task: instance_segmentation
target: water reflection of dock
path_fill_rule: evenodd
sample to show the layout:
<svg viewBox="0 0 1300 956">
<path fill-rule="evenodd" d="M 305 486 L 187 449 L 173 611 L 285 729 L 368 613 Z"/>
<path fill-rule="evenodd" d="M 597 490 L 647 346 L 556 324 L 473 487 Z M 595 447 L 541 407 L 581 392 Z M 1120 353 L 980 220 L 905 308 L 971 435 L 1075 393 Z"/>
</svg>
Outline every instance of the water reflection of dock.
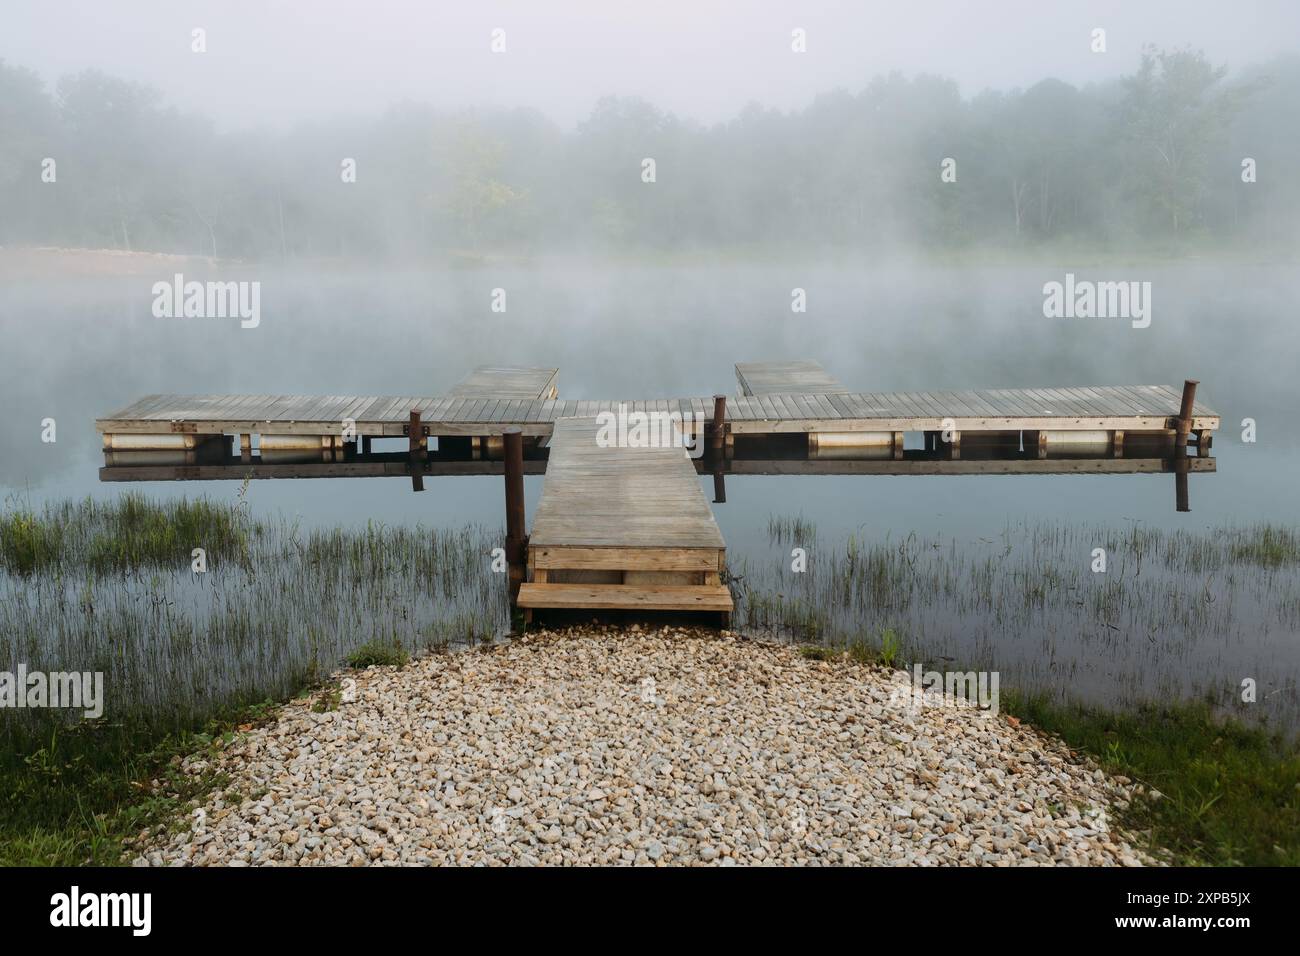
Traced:
<svg viewBox="0 0 1300 956">
<path fill-rule="evenodd" d="M 527 562 L 534 576 L 520 597 L 523 606 L 557 606 L 567 594 L 578 607 L 700 607 L 700 593 L 673 605 L 673 588 L 716 589 L 723 555 L 720 536 L 711 568 L 696 567 L 698 554 L 682 556 L 681 537 L 717 531 L 698 482 L 680 483 L 680 471 L 712 474 L 715 502 L 725 502 L 725 475 L 856 475 L 1175 474 L 1177 510 L 1188 510 L 1187 475 L 1216 470 L 1209 450 L 1220 416 L 1195 400 L 1196 382 L 1178 388 L 1162 385 L 873 393 L 849 391 L 814 361 L 737 364 L 741 396 L 642 400 L 560 400 L 556 370 L 500 366 L 478 368 L 444 396 L 151 395 L 96 421 L 106 452 L 101 481 L 208 480 L 262 478 L 406 477 L 418 491 L 427 477 L 502 473 L 507 485 L 507 547 L 515 590 L 525 582 Z M 622 564 L 601 553 L 598 567 L 565 569 L 570 575 L 590 572 L 601 580 L 553 582 L 531 562 L 522 523 L 522 475 L 546 474 L 554 439 L 565 435 L 564 461 L 582 462 L 581 474 L 548 475 L 539 513 L 564 500 L 566 528 L 581 529 L 604 549 L 628 549 Z M 597 442 L 595 421 L 669 420 L 705 453 L 668 465 L 665 456 Z M 374 444 L 394 441 L 402 450 L 377 449 Z M 576 532 L 567 547 L 586 547 Z M 590 425 L 575 439 L 575 421 Z M 674 553 L 690 566 L 673 566 Z M 613 540 L 620 525 L 627 541 Z M 648 479 L 655 468 L 672 470 Z M 708 606 L 722 607 L 716 593 Z"/>
</svg>

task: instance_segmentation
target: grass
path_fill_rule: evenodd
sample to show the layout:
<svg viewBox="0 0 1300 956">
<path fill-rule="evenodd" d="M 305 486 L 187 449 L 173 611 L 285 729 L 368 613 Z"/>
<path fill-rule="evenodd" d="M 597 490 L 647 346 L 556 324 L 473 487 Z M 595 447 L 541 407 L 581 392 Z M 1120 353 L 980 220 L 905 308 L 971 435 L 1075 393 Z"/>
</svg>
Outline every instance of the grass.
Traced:
<svg viewBox="0 0 1300 956">
<path fill-rule="evenodd" d="M 194 548 L 203 548 L 210 560 L 248 563 L 250 539 L 264 531 L 263 526 L 249 519 L 242 509 L 204 499 L 155 502 L 134 491 L 104 503 L 91 499 L 48 506 L 40 516 L 23 507 L 0 514 L 0 568 L 23 576 L 75 567 L 100 572 L 188 566 Z"/>
<path fill-rule="evenodd" d="M 801 516 L 774 516 L 769 516 L 768 529 L 769 541 L 780 544 L 791 543 L 797 545 L 810 545 L 814 543 L 816 538 L 816 525 Z"/>
<path fill-rule="evenodd" d="M 818 644 L 807 644 L 799 646 L 799 653 L 804 659 L 823 661 L 836 660 L 846 655 L 849 659 L 862 664 L 876 664 L 888 667 L 894 667 L 902 646 L 901 638 L 893 628 L 886 628 L 878 633 L 875 645 L 860 639 L 851 641 L 844 648 Z"/>
<path fill-rule="evenodd" d="M 388 644 L 372 640 L 351 652 L 344 658 L 349 666 L 356 669 L 361 669 L 373 666 L 392 666 L 401 667 L 409 661 L 409 653 L 398 644 Z"/>
<path fill-rule="evenodd" d="M 1230 534 L 1228 546 L 1234 560 L 1267 568 L 1276 568 L 1300 563 L 1300 535 L 1293 529 L 1267 525 L 1260 525 L 1241 533 Z"/>
<path fill-rule="evenodd" d="M 877 636 L 855 652 L 867 659 L 894 662 L 902 652 L 897 635 L 907 635 L 909 649 L 929 658 L 967 661 L 980 670 L 998 670 L 1007 686 L 1124 709 L 1148 700 L 1199 700 L 1213 694 L 1218 704 L 1229 705 L 1244 675 L 1260 678 L 1259 705 L 1233 714 L 1243 721 L 1300 734 L 1299 669 L 1285 639 L 1300 632 L 1300 528 L 1280 523 L 1174 530 L 1132 522 L 1117 527 L 1060 521 L 1019 521 L 988 537 L 965 541 L 942 535 L 864 535 L 859 531 L 819 543 L 803 574 L 792 571 L 781 537 L 797 519 L 772 518 L 768 522 L 770 546 L 768 557 L 741 554 L 730 560 L 737 601 L 735 625 L 757 634 L 853 649 L 865 633 Z M 1105 548 L 1109 562 L 1105 574 L 1091 571 L 1091 555 L 1096 547 Z M 1261 660 L 1260 674 L 1239 673 L 1241 660 Z"/>
<path fill-rule="evenodd" d="M 505 577 L 490 570 L 490 552 L 500 538 L 478 526 L 446 530 L 372 523 L 364 528 L 301 529 L 284 519 L 255 520 L 238 501 L 184 500 L 157 502 L 130 493 L 113 502 L 82 501 L 50 505 L 37 514 L 23 507 L 0 512 L 0 670 L 12 670 L 21 662 L 31 671 L 102 671 L 108 718 L 161 733 L 197 726 L 217 712 L 258 700 L 283 700 L 316 674 L 328 673 L 362 645 L 375 645 L 390 659 L 399 648 L 408 653 L 492 639 L 509 621 Z M 26 709 L 0 712 L 0 746 L 24 747 L 44 739 L 61 718 L 55 712 Z M 195 574 L 190 561 L 193 547 L 206 549 L 207 572 Z"/>
<path fill-rule="evenodd" d="M 901 649 L 901 640 L 892 628 L 888 628 L 880 635 L 880 662 L 887 667 L 893 667 Z"/>
<path fill-rule="evenodd" d="M 1149 705 L 1121 714 L 1005 692 L 1001 693 L 1001 709 L 1061 738 L 1070 746 L 1091 754 L 1108 772 L 1129 777 L 1162 794 L 1159 799 L 1139 800 L 1120 812 L 1120 822 L 1131 831 L 1146 834 L 1146 849 L 1178 865 L 1237 866 L 1300 866 L 1300 749 L 1279 735 L 1217 716 L 1207 704 Z"/>
<path fill-rule="evenodd" d="M 39 512 L 7 502 L 0 516 L 0 670 L 103 672 L 105 716 L 91 722 L 61 709 L 0 709 L 0 865 L 118 864 L 142 830 L 186 823 L 187 810 L 221 780 L 212 773 L 181 774 L 183 756 L 220 748 L 240 729 L 270 713 L 269 701 L 286 701 L 347 659 L 356 666 L 403 663 L 410 651 L 491 640 L 506 620 L 505 576 L 490 573 L 489 554 L 499 536 L 473 526 L 449 531 L 378 526 L 304 531 L 282 520 L 253 520 L 242 503 L 203 499 L 156 502 L 134 493 L 109 501 L 82 500 L 48 505 Z M 338 707 L 339 690 L 326 688 L 309 703 L 320 712 Z M 194 547 L 207 551 L 207 573 L 191 570 Z"/>
<path fill-rule="evenodd" d="M 143 832 L 182 825 L 207 792 L 229 783 L 221 774 L 210 771 L 194 774 L 182 772 L 183 757 L 206 752 L 216 754 L 240 732 L 272 717 L 275 709 L 268 701 L 212 718 L 194 729 L 159 736 L 145 728 L 131 729 L 105 724 L 85 724 L 67 732 L 54 730 L 42 745 L 24 753 L 8 748 L 0 756 L 0 866 L 39 866 L 118 865 L 128 862 L 132 842 Z"/>
</svg>

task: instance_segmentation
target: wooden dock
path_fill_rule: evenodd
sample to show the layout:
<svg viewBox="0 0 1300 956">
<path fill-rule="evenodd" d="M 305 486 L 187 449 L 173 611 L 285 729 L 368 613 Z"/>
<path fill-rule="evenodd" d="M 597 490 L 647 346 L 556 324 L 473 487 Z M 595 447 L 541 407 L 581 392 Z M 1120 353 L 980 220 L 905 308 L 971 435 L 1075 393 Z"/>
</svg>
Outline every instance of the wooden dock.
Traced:
<svg viewBox="0 0 1300 956">
<path fill-rule="evenodd" d="M 527 562 L 530 580 L 521 586 L 517 603 L 524 608 L 681 609 L 731 612 L 731 594 L 719 577 L 725 568 L 725 545 L 693 465 L 681 447 L 603 447 L 599 442 L 596 418 L 558 419 L 550 443 L 546 477 L 529 538 Z"/>
<path fill-rule="evenodd" d="M 406 437 L 410 411 L 417 410 L 429 436 L 500 436 L 507 427 L 519 427 L 525 435 L 549 437 L 557 420 L 617 411 L 621 404 L 634 411 L 712 417 L 713 398 L 577 400 L 470 397 L 246 395 L 150 395 L 96 421 L 96 429 L 109 438 L 120 435 L 305 435 L 334 438 L 345 421 L 352 421 L 359 436 Z M 869 392 L 782 394 L 740 397 L 727 400 L 725 422 L 728 433 L 752 435 L 857 431 L 940 431 L 950 428 L 963 435 L 975 432 L 1119 430 L 1174 434 L 1179 419 L 1180 390 L 1167 384 L 1060 388 L 874 393 Z M 1216 430 L 1221 423 L 1218 413 L 1197 402 L 1190 423 L 1192 433 Z"/>
<path fill-rule="evenodd" d="M 425 476 L 445 474 L 505 474 L 507 489 L 507 553 L 522 608 L 683 609 L 729 612 L 732 603 L 725 581 L 725 546 L 697 476 L 712 473 L 716 503 L 725 501 L 724 474 L 1067 474 L 1175 473 L 1178 510 L 1187 510 L 1187 474 L 1215 469 L 1208 452 L 1220 415 L 1195 399 L 1196 386 L 1145 385 L 893 392 L 852 392 L 813 360 L 736 364 L 740 396 L 561 401 L 556 368 L 481 366 L 442 396 L 150 395 L 96 421 L 106 451 L 101 480 L 408 475 L 418 491 Z M 688 457 L 682 447 L 624 447 L 597 440 L 599 416 L 628 414 L 670 417 L 710 451 L 706 459 Z M 521 479 L 525 473 L 546 475 L 529 545 L 525 545 Z M 407 451 L 372 453 L 371 440 L 405 438 Z"/>
</svg>

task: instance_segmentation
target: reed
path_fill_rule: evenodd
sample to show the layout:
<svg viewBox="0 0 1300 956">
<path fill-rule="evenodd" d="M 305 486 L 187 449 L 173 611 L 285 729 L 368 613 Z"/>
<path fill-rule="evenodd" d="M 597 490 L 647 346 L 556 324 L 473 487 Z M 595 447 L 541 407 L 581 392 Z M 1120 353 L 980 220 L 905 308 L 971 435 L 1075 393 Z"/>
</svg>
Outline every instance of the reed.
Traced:
<svg viewBox="0 0 1300 956">
<path fill-rule="evenodd" d="M 441 530 L 372 524 L 360 529 L 303 530 L 284 519 L 252 520 L 242 506 L 205 500 L 154 502 L 132 493 L 110 503 L 87 501 L 49 506 L 39 514 L 18 507 L 0 515 L 0 670 L 104 672 L 105 724 L 128 736 L 142 728 L 158 734 L 191 728 L 221 712 L 268 699 L 283 699 L 340 664 L 351 652 L 369 643 L 409 654 L 492 639 L 509 627 L 505 577 L 490 571 L 490 553 L 500 536 L 480 527 Z M 0 710 L 0 737 L 19 749 L 81 719 L 59 710 Z M 191 570 L 191 551 L 198 546 L 207 552 L 207 573 Z"/>
<path fill-rule="evenodd" d="M 966 541 L 935 535 L 882 536 L 872 541 L 856 532 L 839 537 L 822 535 L 803 573 L 791 572 L 786 546 L 796 520 L 773 518 L 769 521 L 770 555 L 744 557 L 735 585 L 737 626 L 773 636 L 885 656 L 878 634 L 907 635 L 907 663 L 961 660 L 976 668 L 1000 671 L 1006 684 L 1056 700 L 1077 700 L 1107 708 L 1132 708 L 1150 700 L 1200 700 L 1210 695 L 1221 713 L 1293 734 L 1300 731 L 1300 660 L 1291 648 L 1300 624 L 1300 532 L 1285 525 L 1263 524 L 1196 531 L 1153 528 L 1135 523 L 1119 527 L 1063 522 L 1009 523 L 995 539 Z M 1255 703 L 1243 700 L 1242 680 L 1248 676 L 1259 684 Z M 1106 572 L 1092 571 L 1093 549 L 1106 549 Z M 892 656 L 903 662 L 903 647 L 891 644 Z M 804 540 L 816 540 L 816 529 L 803 528 Z"/>
</svg>

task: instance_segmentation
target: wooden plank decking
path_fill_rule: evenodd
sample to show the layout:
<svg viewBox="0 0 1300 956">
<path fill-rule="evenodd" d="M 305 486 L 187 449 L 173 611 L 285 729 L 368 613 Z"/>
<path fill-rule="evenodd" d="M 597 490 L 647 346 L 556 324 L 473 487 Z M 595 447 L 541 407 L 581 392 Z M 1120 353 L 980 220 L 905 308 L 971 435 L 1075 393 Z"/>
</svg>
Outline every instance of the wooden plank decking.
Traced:
<svg viewBox="0 0 1300 956">
<path fill-rule="evenodd" d="M 779 394 L 844 394 L 851 391 L 828 373 L 820 363 L 812 360 L 796 360 L 792 361 L 753 363 L 737 363 L 734 370 L 743 396 L 759 396 Z"/>
<path fill-rule="evenodd" d="M 681 448 L 603 446 L 597 442 L 598 426 L 595 418 L 561 418 L 555 422 L 542 496 L 535 513 L 528 548 L 532 581 L 521 586 L 517 603 L 523 608 L 623 608 L 731 611 L 730 591 L 719 581 L 725 558 L 725 545 L 692 462 Z"/>
<path fill-rule="evenodd" d="M 552 400 L 558 397 L 558 369 L 515 366 L 480 366 L 475 369 L 448 392 L 448 397 L 461 398 L 495 398 L 501 400 Z"/>
</svg>

